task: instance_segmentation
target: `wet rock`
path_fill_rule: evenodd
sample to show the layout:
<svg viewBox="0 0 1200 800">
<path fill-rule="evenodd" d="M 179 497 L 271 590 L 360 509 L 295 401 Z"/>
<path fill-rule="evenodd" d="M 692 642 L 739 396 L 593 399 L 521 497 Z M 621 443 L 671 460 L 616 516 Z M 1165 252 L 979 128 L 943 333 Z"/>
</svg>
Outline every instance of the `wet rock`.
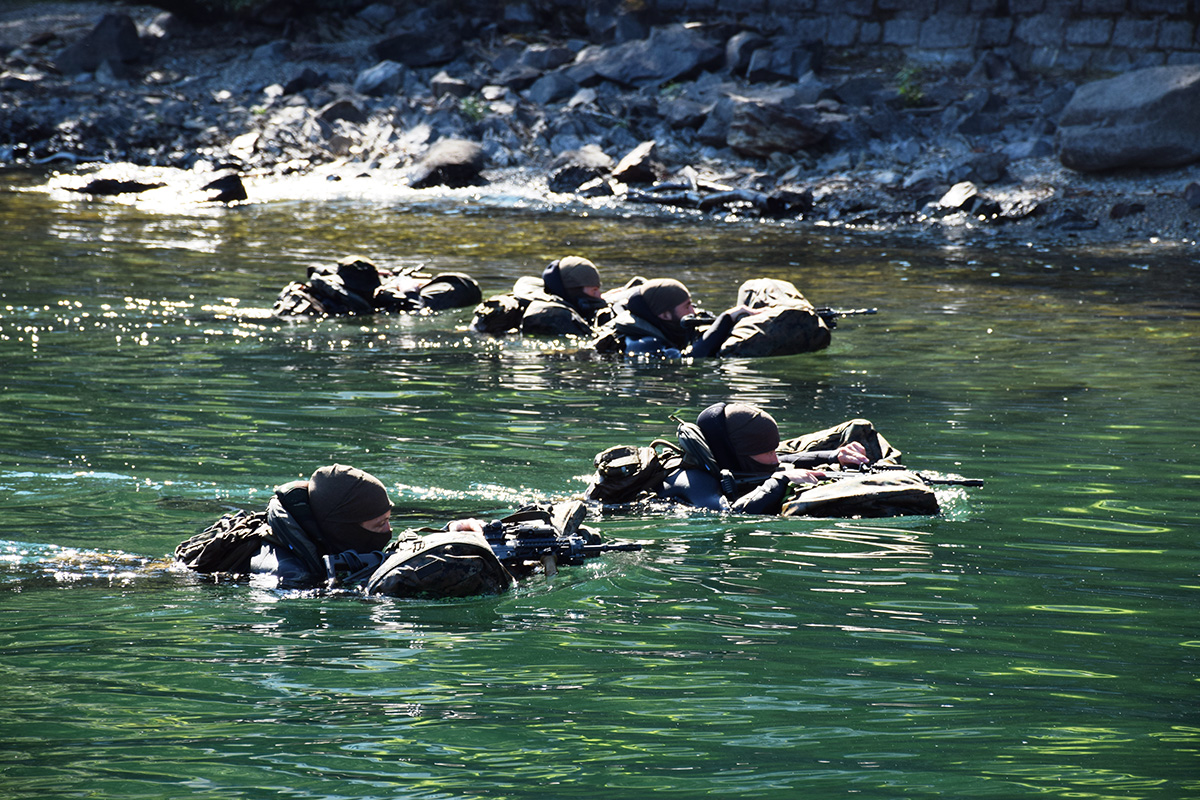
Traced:
<svg viewBox="0 0 1200 800">
<path fill-rule="evenodd" d="M 242 181 L 238 175 L 232 174 L 218 178 L 202 187 L 202 191 L 216 193 L 206 198 L 211 202 L 229 203 L 243 201 L 248 199 L 248 195 Z"/>
<path fill-rule="evenodd" d="M 611 197 L 617 194 L 617 190 L 613 187 L 612 182 L 604 178 L 596 178 L 581 185 L 577 191 L 580 196 L 588 198 L 607 197 Z"/>
<path fill-rule="evenodd" d="M 792 153 L 819 143 L 836 127 L 847 119 L 843 116 L 826 113 L 813 106 L 790 107 L 782 103 L 735 97 L 727 141 L 728 145 L 739 154 L 764 158 L 774 153 Z"/>
<path fill-rule="evenodd" d="M 656 158 L 656 142 L 652 140 L 643 142 L 621 159 L 611 174 L 614 179 L 627 184 L 641 184 L 652 183 L 662 178 L 666 173 L 666 169 Z"/>
<path fill-rule="evenodd" d="M 134 180 L 104 179 L 94 179 L 84 186 L 73 191 L 80 193 L 96 196 L 115 196 L 125 194 L 135 194 L 164 186 L 164 183 L 147 183 Z"/>
<path fill-rule="evenodd" d="M 602 49 L 590 48 L 579 55 L 573 68 L 590 67 L 600 77 L 624 86 L 635 87 L 653 87 L 690 76 L 700 70 L 721 63 L 725 52 L 703 36 L 699 31 L 679 24 L 654 29 L 648 38 Z M 571 75 L 582 85 L 587 84 Z"/>
<path fill-rule="evenodd" d="M 409 175 L 410 186 L 420 189 L 439 185 L 454 188 L 482 185 L 487 182 L 481 174 L 486 160 L 482 146 L 475 142 L 459 139 L 444 139 L 434 144 Z"/>
<path fill-rule="evenodd" d="M 390 60 L 385 60 L 359 73 L 354 82 L 354 91 L 367 96 L 380 97 L 395 95 L 405 84 L 410 72 L 403 64 Z"/>
<path fill-rule="evenodd" d="M 105 14 L 96 26 L 84 38 L 62 50 L 55 59 L 55 66 L 63 75 L 74 75 L 85 72 L 93 72 L 106 61 L 116 65 L 125 65 L 140 61 L 144 52 L 134 21 L 126 14 Z"/>
<path fill-rule="evenodd" d="M 1196 182 L 1191 182 L 1184 188 L 1183 197 L 1190 209 L 1200 209 L 1200 183 Z"/>
<path fill-rule="evenodd" d="M 1084 85 L 1077 90 L 1060 117 L 1057 145 L 1060 162 L 1068 168 L 1087 172 L 1108 170 L 1120 167 L 1169 167 L 1185 165 L 1200 160 L 1200 64 L 1148 68 Z"/>
<path fill-rule="evenodd" d="M 1048 221 L 1051 226 L 1069 231 L 1079 231 L 1090 230 L 1098 227 L 1098 220 L 1088 218 L 1074 207 L 1064 207 L 1054 212 Z"/>
<path fill-rule="evenodd" d="M 590 144 L 576 150 L 567 151 L 555 159 L 551 167 L 553 172 L 548 182 L 549 190 L 560 193 L 576 192 L 590 182 L 608 177 L 613 167 L 614 161 L 596 145 Z"/>
<path fill-rule="evenodd" d="M 956 184 L 937 201 L 937 206 L 943 209 L 954 210 L 970 210 L 980 195 L 977 186 L 970 182 L 961 182 Z"/>
</svg>

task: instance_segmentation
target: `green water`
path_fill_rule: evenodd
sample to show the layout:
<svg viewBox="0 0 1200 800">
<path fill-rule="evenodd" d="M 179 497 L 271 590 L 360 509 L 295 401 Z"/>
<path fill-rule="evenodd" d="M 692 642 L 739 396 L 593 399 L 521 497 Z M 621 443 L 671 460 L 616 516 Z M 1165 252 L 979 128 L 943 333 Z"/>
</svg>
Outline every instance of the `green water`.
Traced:
<svg viewBox="0 0 1200 800">
<path fill-rule="evenodd" d="M 1107 249 L 899 237 L 796 226 L 556 212 L 524 199 L 344 199 L 167 211 L 11 190 L 0 191 L 0 731 L 0 798 L 766 798 L 915 797 L 1200 798 L 1198 525 L 1200 266 L 1194 249 L 1143 245 Z M 365 468 L 388 483 L 404 524 L 491 513 L 579 492 L 599 449 L 672 434 L 668 416 L 727 399 L 761 403 L 795 434 L 858 416 L 871 418 L 913 466 L 985 479 L 984 488 L 943 491 L 944 516 L 871 521 L 629 517 L 594 521 L 605 535 L 645 542 L 643 552 L 615 554 L 497 597 L 437 602 L 321 598 L 206 582 L 170 569 L 164 555 L 230 507 L 261 508 L 273 487 L 335 460 Z M 817 305 L 880 307 L 879 316 L 844 321 L 829 351 L 781 359 L 623 365 L 517 340 L 485 341 L 463 331 L 470 314 L 285 325 L 262 317 L 280 287 L 313 265 L 358 252 L 385 264 L 468 271 L 492 294 L 571 251 L 594 258 L 612 285 L 633 274 L 680 277 L 715 311 L 729 303 L 740 280 L 761 275 L 793 279 Z"/>
</svg>

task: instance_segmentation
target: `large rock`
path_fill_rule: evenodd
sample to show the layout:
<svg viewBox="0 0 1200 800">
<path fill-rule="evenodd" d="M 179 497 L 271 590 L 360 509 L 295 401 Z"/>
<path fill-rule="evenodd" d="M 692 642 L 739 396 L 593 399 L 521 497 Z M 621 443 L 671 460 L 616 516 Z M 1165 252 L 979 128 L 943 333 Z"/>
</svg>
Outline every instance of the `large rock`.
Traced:
<svg viewBox="0 0 1200 800">
<path fill-rule="evenodd" d="M 813 105 L 789 106 L 784 103 L 756 99 L 733 97 L 733 110 L 727 141 L 728 145 L 739 154 L 757 157 L 766 157 L 774 153 L 790 154 L 818 143 L 847 119 L 843 116 L 825 112 Z"/>
<path fill-rule="evenodd" d="M 722 62 L 725 50 L 706 39 L 700 32 L 682 25 L 672 25 L 654 29 L 648 38 L 592 52 L 586 56 L 587 64 L 600 76 L 612 82 L 631 87 L 645 87 L 660 86 Z"/>
<path fill-rule="evenodd" d="M 1059 159 L 1064 166 L 1081 171 L 1099 171 L 1123 167 L 1173 167 L 1200 161 L 1200 64 L 1148 68 L 1082 86 L 1077 90 L 1060 117 L 1057 141 Z"/>
<path fill-rule="evenodd" d="M 141 60 L 144 51 L 136 26 L 132 19 L 126 14 L 105 14 L 91 32 L 79 41 L 67 47 L 56 56 L 55 66 L 63 75 L 73 75 L 84 72 L 93 72 L 106 61 L 115 67 Z"/>
<path fill-rule="evenodd" d="M 453 188 L 481 185 L 487 182 L 481 174 L 486 162 L 486 157 L 481 145 L 475 142 L 457 139 L 445 139 L 436 143 L 416 166 L 410 176 L 410 187 L 415 188 L 425 188 L 442 185 Z"/>
<path fill-rule="evenodd" d="M 360 72 L 354 82 L 354 90 L 360 94 L 377 97 L 383 97 L 393 95 L 399 92 L 404 85 L 410 73 L 409 69 L 400 63 L 388 60 L 384 60 L 371 67 Z"/>
</svg>

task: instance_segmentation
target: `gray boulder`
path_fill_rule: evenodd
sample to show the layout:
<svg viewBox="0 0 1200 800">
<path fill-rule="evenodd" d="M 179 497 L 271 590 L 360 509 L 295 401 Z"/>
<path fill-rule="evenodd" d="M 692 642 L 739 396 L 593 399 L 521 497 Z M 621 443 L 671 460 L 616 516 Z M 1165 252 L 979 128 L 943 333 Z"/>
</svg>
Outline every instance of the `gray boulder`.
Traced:
<svg viewBox="0 0 1200 800">
<path fill-rule="evenodd" d="M 397 62 L 389 60 L 385 60 L 359 73 L 354 82 L 354 91 L 367 96 L 382 97 L 396 94 L 404 85 L 409 72 L 408 68 Z"/>
<path fill-rule="evenodd" d="M 412 188 L 426 188 L 440 185 L 454 188 L 481 185 L 487 182 L 481 175 L 486 159 L 483 147 L 479 143 L 458 139 L 443 139 L 434 145 L 414 168 L 410 176 L 409 183 Z"/>
<path fill-rule="evenodd" d="M 752 82 L 785 82 L 799 79 L 807 73 L 818 71 L 821 65 L 822 49 L 821 44 L 800 41 L 795 39 L 782 39 L 774 42 L 768 47 L 761 47 L 752 53 L 746 71 L 746 78 Z"/>
<path fill-rule="evenodd" d="M 612 178 L 627 184 L 635 183 L 639 184 L 652 183 L 662 178 L 666 173 L 666 169 L 657 159 L 657 142 L 650 140 L 641 143 L 621 159 L 612 172 Z"/>
<path fill-rule="evenodd" d="M 55 66 L 64 76 L 94 71 L 107 61 L 116 68 L 140 60 L 143 56 L 143 47 L 133 20 L 127 14 L 106 14 L 84 38 L 61 51 L 55 59 Z"/>
<path fill-rule="evenodd" d="M 563 72 L 551 72 L 537 79 L 528 89 L 528 96 L 531 101 L 541 106 L 569 98 L 575 94 L 580 87 Z"/>
<path fill-rule="evenodd" d="M 1200 161 L 1200 65 L 1180 65 L 1147 68 L 1079 87 L 1061 115 L 1057 139 L 1059 161 L 1066 167 L 1085 172 L 1100 171 L 1123 167 L 1173 167 Z"/>
<path fill-rule="evenodd" d="M 784 103 L 774 103 L 756 99 L 733 97 L 733 109 L 727 141 L 728 145 L 739 154 L 756 157 L 767 157 L 774 153 L 790 154 L 818 143 L 848 118 L 842 115 L 827 113 L 812 105 L 790 106 Z"/>
<path fill-rule="evenodd" d="M 648 38 L 604 49 L 594 49 L 585 56 L 589 66 L 602 78 L 625 86 L 636 87 L 660 86 L 723 62 L 724 50 L 707 39 L 698 31 L 679 24 L 654 29 Z M 578 61 L 573 68 L 578 69 L 582 66 Z"/>
</svg>

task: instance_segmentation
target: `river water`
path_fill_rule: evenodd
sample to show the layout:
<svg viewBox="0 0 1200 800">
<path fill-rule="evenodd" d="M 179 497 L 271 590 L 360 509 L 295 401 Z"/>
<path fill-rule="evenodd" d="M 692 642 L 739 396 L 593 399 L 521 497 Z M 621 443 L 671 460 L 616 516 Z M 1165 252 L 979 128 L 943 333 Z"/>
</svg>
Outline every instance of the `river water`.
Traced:
<svg viewBox="0 0 1200 800">
<path fill-rule="evenodd" d="M 0 614 L 0 798 L 184 798 L 961 797 L 1200 798 L 1198 483 L 1200 283 L 1195 249 L 1163 243 L 1101 248 L 962 236 L 910 237 L 796 225 L 550 208 L 521 193 L 315 196 L 226 209 L 91 202 L 28 188 L 37 180 L 8 176 L 0 193 Z M 791 434 L 862 416 L 873 420 L 913 467 L 983 478 L 983 488 L 942 490 L 943 516 L 869 521 L 630 516 L 593 521 L 605 535 L 646 545 L 527 583 L 506 596 L 435 602 L 319 597 L 200 580 L 169 567 L 172 547 L 232 507 L 261 508 L 274 486 L 338 460 L 380 475 L 396 500 L 399 525 L 426 525 L 579 493 L 598 450 L 673 435 L 670 419 L 728 399 L 764 404 Z M 517 339 L 486 341 L 464 331 L 471 312 L 287 325 L 264 316 L 279 289 L 305 269 L 357 252 L 386 265 L 469 272 L 492 294 L 569 252 L 593 258 L 611 286 L 634 274 L 680 277 L 714 311 L 730 303 L 741 280 L 762 275 L 791 279 L 818 305 L 880 308 L 878 316 L 844 320 L 826 352 L 775 359 L 629 364 Z"/>
</svg>

